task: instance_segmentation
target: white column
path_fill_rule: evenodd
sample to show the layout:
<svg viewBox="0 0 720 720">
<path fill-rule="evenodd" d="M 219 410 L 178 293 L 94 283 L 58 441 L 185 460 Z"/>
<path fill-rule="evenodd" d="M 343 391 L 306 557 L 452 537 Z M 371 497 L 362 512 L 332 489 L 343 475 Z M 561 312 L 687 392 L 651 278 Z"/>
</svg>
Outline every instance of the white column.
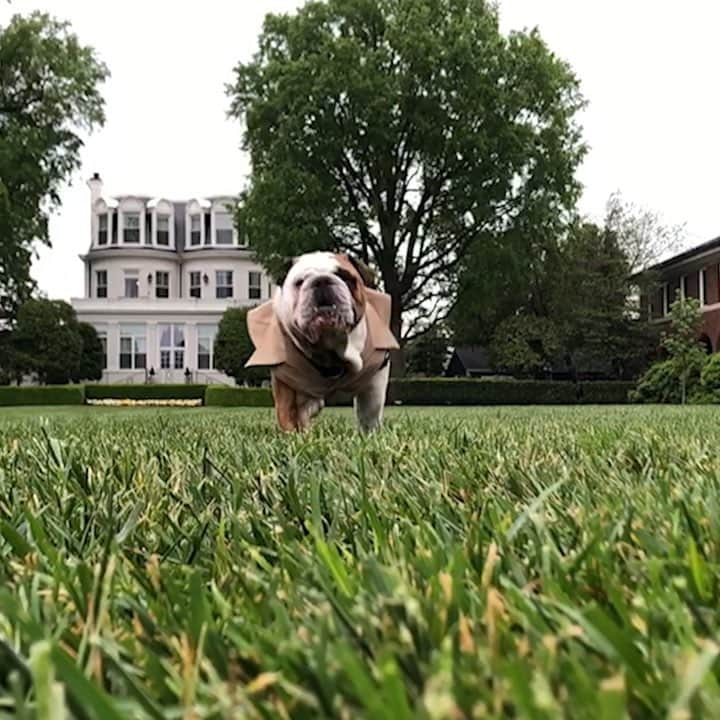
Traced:
<svg viewBox="0 0 720 720">
<path fill-rule="evenodd" d="M 702 308 L 705 304 L 704 281 L 703 283 L 704 277 L 704 269 L 698 270 L 698 277 L 699 297 L 700 305 Z"/>
<path fill-rule="evenodd" d="M 157 321 L 148 321 L 146 331 L 147 353 L 147 369 L 154 368 L 156 376 L 160 368 L 160 361 L 159 340 L 158 325 Z"/>
<path fill-rule="evenodd" d="M 198 337 L 197 322 L 189 322 L 185 324 L 185 367 L 190 369 L 193 372 L 197 370 L 197 349 Z"/>
<path fill-rule="evenodd" d="M 120 324 L 116 321 L 107 323 L 107 371 L 119 371 L 120 335 Z"/>
</svg>

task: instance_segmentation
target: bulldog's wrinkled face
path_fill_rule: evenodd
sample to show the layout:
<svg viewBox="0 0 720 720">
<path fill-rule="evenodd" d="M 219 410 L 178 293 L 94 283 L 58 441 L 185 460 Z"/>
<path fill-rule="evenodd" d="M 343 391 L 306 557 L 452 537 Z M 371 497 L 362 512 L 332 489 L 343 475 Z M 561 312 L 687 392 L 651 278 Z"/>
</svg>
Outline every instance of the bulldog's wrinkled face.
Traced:
<svg viewBox="0 0 720 720">
<path fill-rule="evenodd" d="M 358 324 L 363 317 L 365 305 L 365 285 L 359 273 L 347 256 L 323 252 L 301 255 L 294 263 L 284 281 L 279 295 L 275 301 L 278 315 L 287 328 L 311 345 L 327 349 L 335 348 L 344 344 L 349 334 Z"/>
</svg>

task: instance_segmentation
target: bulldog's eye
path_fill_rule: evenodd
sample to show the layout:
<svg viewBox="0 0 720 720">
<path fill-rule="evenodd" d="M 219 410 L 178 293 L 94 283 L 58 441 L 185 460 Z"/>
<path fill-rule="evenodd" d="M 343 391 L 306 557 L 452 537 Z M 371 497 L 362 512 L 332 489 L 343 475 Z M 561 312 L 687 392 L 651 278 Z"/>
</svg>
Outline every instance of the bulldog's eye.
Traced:
<svg viewBox="0 0 720 720">
<path fill-rule="evenodd" d="M 298 278 L 294 283 L 295 288 L 299 289 L 303 284 L 304 280 L 304 278 Z"/>
<path fill-rule="evenodd" d="M 335 274 L 352 290 L 356 287 L 357 281 L 354 275 L 344 270 L 340 270 Z"/>
</svg>

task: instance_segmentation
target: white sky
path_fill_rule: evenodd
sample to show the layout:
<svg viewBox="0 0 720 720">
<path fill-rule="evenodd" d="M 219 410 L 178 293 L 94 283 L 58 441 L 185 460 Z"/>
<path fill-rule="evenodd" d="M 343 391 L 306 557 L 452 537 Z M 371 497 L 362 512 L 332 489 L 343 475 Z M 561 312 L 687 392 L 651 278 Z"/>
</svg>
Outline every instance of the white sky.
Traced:
<svg viewBox="0 0 720 720">
<path fill-rule="evenodd" d="M 107 125 L 89 139 L 83 152 L 83 168 L 63 195 L 63 207 L 51 222 L 52 250 L 43 250 L 33 272 L 42 290 L 52 297 L 66 299 L 83 293 L 82 265 L 77 256 L 89 246 L 89 193 L 83 181 L 95 171 L 102 173 L 107 193 L 157 194 L 175 198 L 238 192 L 249 167 L 240 149 L 240 126 L 226 118 L 228 103 L 223 86 L 232 79 L 233 65 L 252 56 L 265 12 L 292 11 L 299 3 L 294 0 L 180 0 L 125 0 L 121 2 L 74 0 L 13 0 L 10 5 L 0 1 L 0 25 L 13 13 L 49 8 L 56 17 L 69 20 L 82 41 L 95 47 L 113 74 L 103 90 L 107 103 Z M 682 4 L 665 0 L 500 0 L 501 18 L 505 29 L 537 26 L 552 49 L 574 67 L 590 105 L 581 118 L 591 150 L 579 174 L 585 190 L 580 209 L 599 219 L 609 194 L 619 189 L 627 199 L 660 212 L 668 223 L 686 223 L 688 244 L 696 244 L 720 234 L 720 218 L 716 218 L 716 177 L 720 162 L 720 95 L 717 91 L 717 31 L 720 21 L 720 4 L 703 0 L 686 0 Z"/>
</svg>

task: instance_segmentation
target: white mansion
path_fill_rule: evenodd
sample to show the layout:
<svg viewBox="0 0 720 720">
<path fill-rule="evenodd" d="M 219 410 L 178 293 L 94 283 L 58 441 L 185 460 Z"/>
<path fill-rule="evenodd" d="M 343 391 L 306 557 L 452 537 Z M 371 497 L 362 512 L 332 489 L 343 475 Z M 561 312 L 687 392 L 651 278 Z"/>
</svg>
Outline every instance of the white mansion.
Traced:
<svg viewBox="0 0 720 720">
<path fill-rule="evenodd" d="M 214 369 L 213 345 L 220 317 L 228 306 L 250 306 L 268 299 L 273 291 L 272 282 L 235 231 L 230 206 L 235 200 L 231 197 L 196 198 L 185 202 L 176 202 L 163 198 L 132 196 L 104 197 L 101 178 L 96 174 L 88 182 L 91 192 L 91 243 L 89 251 L 81 257 L 85 265 L 85 297 L 71 300 L 79 319 L 94 325 L 103 341 L 106 359 L 103 381 L 120 383 L 169 382 L 233 383 L 232 379 Z"/>
</svg>

